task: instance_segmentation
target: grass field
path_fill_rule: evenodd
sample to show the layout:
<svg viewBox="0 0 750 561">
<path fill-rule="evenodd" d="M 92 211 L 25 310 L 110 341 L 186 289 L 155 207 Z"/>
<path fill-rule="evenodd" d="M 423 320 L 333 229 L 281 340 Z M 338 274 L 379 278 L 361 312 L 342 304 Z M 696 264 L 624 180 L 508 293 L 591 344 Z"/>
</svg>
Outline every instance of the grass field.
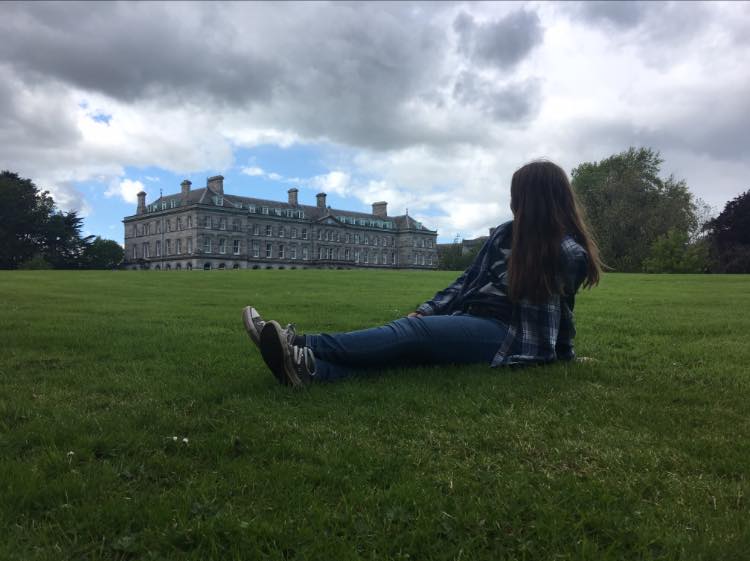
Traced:
<svg viewBox="0 0 750 561">
<path fill-rule="evenodd" d="M 0 364 L 0 560 L 71 559 L 313 559 L 610 560 L 633 559 L 744 560 L 750 559 L 750 278 L 746 276 L 646 276 L 609 274 L 598 288 L 582 294 L 577 301 L 578 352 L 599 362 L 498 371 L 483 367 L 398 370 L 296 392 L 277 385 L 241 328 L 241 307 L 253 303 L 269 318 L 296 322 L 300 331 L 347 330 L 385 322 L 405 314 L 456 276 L 449 272 L 286 271 L 200 272 L 7 272 L 0 274 L 2 357 Z"/>
</svg>

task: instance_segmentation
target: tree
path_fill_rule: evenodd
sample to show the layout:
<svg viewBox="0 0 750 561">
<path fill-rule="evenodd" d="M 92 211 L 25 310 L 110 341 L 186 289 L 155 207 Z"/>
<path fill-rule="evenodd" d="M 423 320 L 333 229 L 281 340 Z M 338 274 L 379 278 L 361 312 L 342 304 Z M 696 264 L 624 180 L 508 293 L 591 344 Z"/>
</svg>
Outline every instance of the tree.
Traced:
<svg viewBox="0 0 750 561">
<path fill-rule="evenodd" d="M 674 231 L 689 238 L 698 230 L 697 206 L 685 182 L 670 176 L 665 179 L 659 177 L 662 160 L 659 153 L 649 148 L 631 148 L 599 162 L 581 164 L 572 171 L 572 185 L 585 211 L 601 251 L 604 262 L 615 270 L 628 272 L 641 271 L 656 241 Z"/>
<path fill-rule="evenodd" d="M 77 216 L 75 211 L 63 213 L 58 211 L 51 215 L 46 225 L 42 241 L 42 251 L 47 261 L 55 268 L 80 268 L 83 264 L 82 257 L 93 236 L 81 237 L 81 230 L 83 226 L 83 219 Z"/>
<path fill-rule="evenodd" d="M 34 256 L 39 250 L 41 241 L 44 237 L 47 224 L 54 208 L 54 203 L 47 191 L 40 191 L 30 179 L 22 179 L 15 173 L 3 170 L 0 174 L 0 230 L 0 269 L 16 269 L 20 264 Z"/>
<path fill-rule="evenodd" d="M 687 233 L 672 228 L 667 234 L 660 237 L 652 244 L 650 254 L 644 261 L 644 271 L 651 273 L 700 273 L 706 271 L 708 260 L 708 246 L 705 239 L 699 239 L 691 242 Z"/>
<path fill-rule="evenodd" d="M 750 273 L 750 189 L 726 204 L 723 211 L 706 225 L 706 229 L 711 250 L 711 254 L 713 261 L 712 267 L 716 272 L 731 273 Z"/>
<path fill-rule="evenodd" d="M 112 269 L 117 267 L 122 261 L 124 257 L 124 250 L 117 242 L 97 236 L 84 250 L 83 255 L 83 267 L 91 269 Z"/>
</svg>

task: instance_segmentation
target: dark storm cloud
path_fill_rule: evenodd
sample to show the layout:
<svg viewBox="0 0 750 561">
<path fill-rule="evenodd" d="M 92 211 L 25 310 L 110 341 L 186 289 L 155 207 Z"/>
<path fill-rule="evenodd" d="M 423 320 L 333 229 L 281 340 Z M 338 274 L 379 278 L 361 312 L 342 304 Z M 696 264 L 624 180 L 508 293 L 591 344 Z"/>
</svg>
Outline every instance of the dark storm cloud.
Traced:
<svg viewBox="0 0 750 561">
<path fill-rule="evenodd" d="M 463 105 L 472 105 L 480 109 L 484 114 L 497 121 L 512 122 L 523 120 L 535 115 L 541 104 L 541 82 L 537 79 L 532 79 L 499 86 L 483 79 L 474 72 L 465 71 L 458 77 L 453 92 L 453 97 Z"/>
<path fill-rule="evenodd" d="M 577 7 L 581 17 L 585 20 L 598 23 L 605 23 L 621 29 L 628 29 L 638 26 L 645 18 L 648 10 L 655 8 L 655 2 L 627 1 L 608 1 L 588 1 L 580 3 Z"/>
<path fill-rule="evenodd" d="M 458 15 L 454 21 L 453 27 L 459 38 L 458 49 L 475 62 L 487 65 L 491 65 L 501 69 L 511 69 L 528 55 L 533 48 L 542 43 L 543 39 L 543 30 L 539 17 L 535 12 L 523 10 L 515 11 L 500 19 L 494 21 L 477 23 L 472 16 L 464 12 Z"/>
<path fill-rule="evenodd" d="M 3 38 L 0 48 L 1 57 L 32 78 L 52 77 L 83 89 L 97 91 L 125 101 L 156 95 L 191 97 L 197 94 L 206 94 L 235 103 L 245 100 L 265 99 L 269 96 L 278 65 L 270 58 L 236 48 L 237 35 L 221 23 L 221 8 L 209 10 L 206 5 L 196 5 L 189 18 L 182 19 L 184 6 L 180 4 L 132 3 L 59 3 L 32 2 L 12 4 L 4 8 L 0 28 Z"/>
</svg>

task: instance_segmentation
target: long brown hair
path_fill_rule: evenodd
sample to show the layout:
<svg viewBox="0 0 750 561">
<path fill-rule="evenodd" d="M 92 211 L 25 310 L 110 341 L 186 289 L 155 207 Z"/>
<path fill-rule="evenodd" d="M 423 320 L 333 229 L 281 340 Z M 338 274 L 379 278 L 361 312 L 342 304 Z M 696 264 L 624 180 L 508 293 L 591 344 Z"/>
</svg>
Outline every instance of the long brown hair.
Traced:
<svg viewBox="0 0 750 561">
<path fill-rule="evenodd" d="M 535 161 L 521 167 L 513 175 L 511 185 L 511 209 L 514 215 L 511 253 L 508 265 L 510 298 L 515 301 L 523 298 L 537 302 L 544 301 L 552 295 L 563 293 L 559 275 L 561 241 L 566 234 L 570 235 L 588 252 L 588 268 L 584 286 L 589 287 L 598 284 L 601 271 L 601 264 L 598 249 L 589 231 L 565 171 L 555 164 L 547 161 Z"/>
</svg>

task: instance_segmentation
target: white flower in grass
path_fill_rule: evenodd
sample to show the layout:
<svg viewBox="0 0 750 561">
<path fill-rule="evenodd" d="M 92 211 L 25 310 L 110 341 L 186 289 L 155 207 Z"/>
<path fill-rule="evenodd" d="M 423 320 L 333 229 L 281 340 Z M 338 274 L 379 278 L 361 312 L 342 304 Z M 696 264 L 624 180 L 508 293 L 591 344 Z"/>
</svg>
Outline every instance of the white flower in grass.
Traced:
<svg viewBox="0 0 750 561">
<path fill-rule="evenodd" d="M 189 441 L 187 437 L 184 437 L 182 440 L 182 442 L 186 445 L 187 445 Z"/>
</svg>

